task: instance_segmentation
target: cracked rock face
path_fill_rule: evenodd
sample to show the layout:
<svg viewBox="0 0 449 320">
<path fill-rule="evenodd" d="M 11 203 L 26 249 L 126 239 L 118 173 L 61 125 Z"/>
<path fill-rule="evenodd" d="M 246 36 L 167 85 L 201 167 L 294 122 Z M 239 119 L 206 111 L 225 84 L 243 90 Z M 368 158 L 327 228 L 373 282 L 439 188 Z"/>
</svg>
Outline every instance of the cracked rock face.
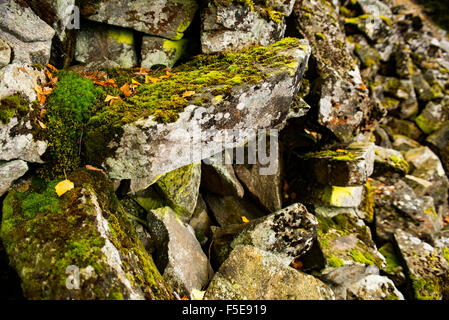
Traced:
<svg viewBox="0 0 449 320">
<path fill-rule="evenodd" d="M 195 0 L 185 0 L 181 1 L 177 0 L 134 0 L 128 1 L 110 0 L 103 2 L 89 1 L 81 8 L 81 12 L 87 19 L 95 21 L 133 29 L 148 34 L 175 40 L 181 39 L 184 31 L 188 28 L 193 19 L 198 6 Z"/>
<path fill-rule="evenodd" d="M 318 118 L 319 123 L 329 129 L 343 142 L 349 142 L 360 127 L 368 125 L 365 121 L 374 105 L 368 95 L 368 91 L 363 83 L 359 70 L 346 44 L 345 35 L 338 22 L 338 16 L 332 4 L 327 1 L 320 1 L 304 0 L 296 3 L 294 10 L 297 28 L 310 42 L 312 49 L 312 55 L 316 60 L 319 77 Z"/>
<path fill-rule="evenodd" d="M 56 32 L 35 14 L 31 9 L 20 4 L 14 0 L 3 3 L 0 3 L 0 29 L 2 29 L 0 37 L 10 45 L 14 52 L 13 62 L 24 64 L 40 64 L 44 65 L 48 63 L 50 57 L 51 41 Z"/>
<path fill-rule="evenodd" d="M 104 160 L 103 164 L 112 179 L 124 179 L 141 180 L 141 185 L 150 185 L 160 175 L 181 167 L 210 157 L 221 152 L 226 148 L 234 148 L 255 137 L 258 129 L 273 128 L 280 128 L 284 125 L 292 101 L 305 70 L 310 52 L 307 41 L 301 40 L 296 47 L 285 49 L 279 53 L 294 58 L 294 62 L 283 68 L 275 67 L 267 69 L 268 78 L 254 85 L 246 84 L 234 87 L 231 95 L 221 101 L 201 106 L 189 105 L 179 114 L 179 118 L 176 122 L 167 124 L 159 124 L 151 119 L 145 119 L 123 126 L 123 133 L 119 142 L 111 142 L 109 148 L 115 148 L 115 152 Z"/>
<path fill-rule="evenodd" d="M 208 6 L 202 13 L 202 31 L 201 35 L 202 51 L 206 53 L 216 52 L 226 50 L 238 50 L 253 45 L 261 45 L 266 46 L 274 43 L 282 39 L 285 33 L 286 25 L 283 17 L 280 23 L 268 20 L 260 15 L 257 5 L 253 11 L 247 5 L 235 5 L 217 6 L 211 1 Z M 292 11 L 287 8 L 288 11 Z"/>
</svg>

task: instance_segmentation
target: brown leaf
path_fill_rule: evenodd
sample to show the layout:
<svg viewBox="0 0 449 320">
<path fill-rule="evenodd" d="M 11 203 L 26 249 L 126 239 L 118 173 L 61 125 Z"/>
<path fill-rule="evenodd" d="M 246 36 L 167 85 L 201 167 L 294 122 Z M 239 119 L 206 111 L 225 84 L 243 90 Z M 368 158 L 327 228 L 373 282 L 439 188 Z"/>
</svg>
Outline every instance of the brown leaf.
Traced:
<svg viewBox="0 0 449 320">
<path fill-rule="evenodd" d="M 47 67 L 53 71 L 57 73 L 58 73 L 58 69 L 53 66 L 54 65 L 48 64 L 47 63 Z"/>
<path fill-rule="evenodd" d="M 125 83 L 120 89 L 123 93 L 126 96 L 124 97 L 129 97 L 133 94 L 132 93 L 130 86 L 129 87 L 128 83 Z"/>
<path fill-rule="evenodd" d="M 44 130 L 47 128 L 45 124 L 41 121 L 37 119 L 37 121 L 41 128 Z"/>
<path fill-rule="evenodd" d="M 104 170 L 97 168 L 91 165 L 87 165 L 84 167 L 88 170 L 93 171 L 97 171 L 103 173 L 106 177 L 106 172 L 105 174 Z"/>
</svg>

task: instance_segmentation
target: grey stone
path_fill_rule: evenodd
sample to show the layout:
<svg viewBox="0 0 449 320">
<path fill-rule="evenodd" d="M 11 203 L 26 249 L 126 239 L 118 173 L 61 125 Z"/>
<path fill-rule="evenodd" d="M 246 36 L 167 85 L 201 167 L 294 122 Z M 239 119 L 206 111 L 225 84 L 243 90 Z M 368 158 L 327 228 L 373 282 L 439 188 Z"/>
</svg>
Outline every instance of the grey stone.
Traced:
<svg viewBox="0 0 449 320">
<path fill-rule="evenodd" d="M 37 16 L 27 5 L 24 6 L 13 0 L 4 3 L 0 3 L 0 28 L 2 31 L 0 38 L 7 42 L 14 52 L 13 62 L 24 64 L 40 64 L 44 65 L 48 63 L 50 57 L 51 41 L 55 34 L 54 30 Z"/>
<path fill-rule="evenodd" d="M 252 246 L 237 246 L 215 275 L 208 288 L 205 295 L 205 300 L 269 300 L 273 299 L 280 300 L 334 300 L 334 293 L 323 283 L 318 279 L 287 266 L 275 255 Z"/>
<path fill-rule="evenodd" d="M 126 29 L 122 29 L 114 27 L 99 25 L 83 25 L 83 28 L 78 32 L 75 53 L 75 59 L 79 62 L 84 63 L 88 63 L 94 60 L 108 60 L 117 63 L 120 67 L 129 68 L 138 64 L 137 55 L 135 49 L 134 35 L 132 31 Z"/>
<path fill-rule="evenodd" d="M 109 0 L 105 2 L 101 1 L 93 4 L 85 3 L 87 4 L 81 7 L 81 13 L 85 15 L 87 19 L 112 25 L 129 28 L 151 35 L 177 40 L 182 38 L 184 32 L 192 22 L 198 7 L 197 1 L 191 0 L 182 1 L 176 0 L 133 0 L 129 1 L 113 0 Z"/>
<path fill-rule="evenodd" d="M 212 269 L 206 256 L 202 250 L 194 234 L 193 230 L 190 226 L 179 221 L 175 212 L 168 207 L 164 207 L 156 210 L 151 211 L 147 218 L 149 231 L 152 237 L 156 249 L 154 253 L 156 263 L 164 278 L 180 297 L 186 296 L 193 300 L 192 294 L 193 290 L 200 290 L 207 285 L 212 275 Z"/>
<path fill-rule="evenodd" d="M 208 240 L 211 235 L 211 228 L 212 222 L 208 214 L 207 207 L 201 195 L 199 193 L 196 207 L 190 220 L 189 224 L 194 230 L 197 238 L 201 245 L 206 244 Z"/>
<path fill-rule="evenodd" d="M 142 46 L 141 53 L 142 59 L 141 66 L 144 68 L 150 68 L 156 65 L 164 65 L 170 68 L 174 66 L 177 61 L 185 55 L 188 48 L 189 41 L 185 39 L 177 40 L 170 40 L 157 37 L 148 36 L 144 36 L 142 40 Z"/>
<path fill-rule="evenodd" d="M 208 53 L 226 50 L 238 50 L 249 46 L 256 45 L 266 46 L 274 43 L 282 39 L 284 35 L 286 27 L 284 19 L 279 23 L 270 20 L 261 16 L 257 7 L 252 11 L 249 6 L 234 4 L 223 6 L 222 5 L 216 6 L 213 2 L 209 2 L 208 6 L 202 13 L 202 31 L 201 35 L 202 51 Z"/>
<path fill-rule="evenodd" d="M 395 233 L 394 238 L 399 249 L 402 257 L 405 261 L 409 278 L 410 284 L 413 289 L 413 295 L 415 299 L 423 299 L 440 300 L 444 297 L 446 300 L 449 292 L 445 285 L 447 283 L 449 266 L 447 261 L 439 253 L 437 249 L 408 233 L 398 229 Z"/>
<path fill-rule="evenodd" d="M 377 146 L 375 146 L 375 167 L 376 175 L 380 175 L 379 171 L 383 173 L 387 171 L 397 172 L 401 174 L 407 174 L 409 170 L 409 166 L 408 162 L 404 159 L 403 155 L 397 150 L 384 148 Z"/>
<path fill-rule="evenodd" d="M 36 97 L 35 87 L 45 82 L 46 78 L 44 72 L 38 70 L 32 67 L 22 65 L 13 63 L 1 69 L 0 70 L 0 100 L 6 97 L 17 93 L 25 97 L 30 101 L 36 100 L 37 96 Z"/>
<path fill-rule="evenodd" d="M 23 176 L 28 170 L 28 166 L 26 162 L 21 160 L 10 161 L 12 162 L 0 163 L 0 196 L 7 192 L 10 187 L 14 181 Z"/>
<path fill-rule="evenodd" d="M 0 39 L 0 68 L 4 67 L 4 66 L 8 65 L 11 59 L 11 49 L 10 47 L 4 40 Z"/>
</svg>

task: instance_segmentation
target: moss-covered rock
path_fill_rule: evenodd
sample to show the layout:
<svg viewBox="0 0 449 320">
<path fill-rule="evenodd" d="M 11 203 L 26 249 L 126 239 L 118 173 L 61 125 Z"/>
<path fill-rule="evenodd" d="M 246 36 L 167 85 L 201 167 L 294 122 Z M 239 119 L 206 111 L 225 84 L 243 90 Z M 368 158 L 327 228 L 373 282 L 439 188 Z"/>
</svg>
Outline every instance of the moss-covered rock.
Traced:
<svg viewBox="0 0 449 320">
<path fill-rule="evenodd" d="M 75 184 L 75 188 L 58 198 L 55 189 L 58 181 L 45 182 L 35 178 L 29 187 L 10 191 L 3 204 L 3 217 L 1 229 L 1 236 L 12 266 L 16 269 L 22 281 L 22 286 L 25 296 L 30 299 L 104 299 L 116 297 L 127 299 L 168 299 L 172 297 L 170 291 L 152 260 L 140 242 L 127 216 L 114 194 L 111 183 L 101 173 L 78 170 L 68 177 Z"/>
</svg>

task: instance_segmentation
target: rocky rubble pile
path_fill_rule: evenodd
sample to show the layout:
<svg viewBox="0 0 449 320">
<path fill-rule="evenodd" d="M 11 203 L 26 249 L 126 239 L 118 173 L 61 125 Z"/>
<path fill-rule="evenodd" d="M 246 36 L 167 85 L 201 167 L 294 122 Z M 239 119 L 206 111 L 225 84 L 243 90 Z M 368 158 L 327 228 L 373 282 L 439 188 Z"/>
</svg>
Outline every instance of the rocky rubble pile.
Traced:
<svg viewBox="0 0 449 320">
<path fill-rule="evenodd" d="M 28 299 L 233 299 L 360 300 L 449 299 L 449 42 L 446 32 L 434 25 L 430 18 L 392 0 L 254 0 L 51 1 L 11 0 L 0 4 L 0 205 L 2 209 L 0 236 L 0 279 L 8 290 Z M 77 7 L 81 16 L 79 31 L 64 23 Z M 256 145 L 258 157 L 251 158 Z"/>
</svg>

